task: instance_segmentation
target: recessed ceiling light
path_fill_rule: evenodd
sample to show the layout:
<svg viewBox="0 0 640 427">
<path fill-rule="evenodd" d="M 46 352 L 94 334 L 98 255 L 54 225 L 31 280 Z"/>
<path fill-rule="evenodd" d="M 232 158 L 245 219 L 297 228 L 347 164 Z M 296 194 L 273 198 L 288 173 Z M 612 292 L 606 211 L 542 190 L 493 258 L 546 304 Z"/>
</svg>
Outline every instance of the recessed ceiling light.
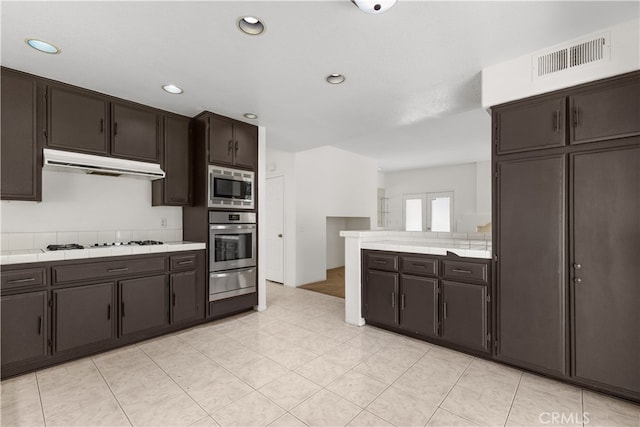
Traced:
<svg viewBox="0 0 640 427">
<path fill-rule="evenodd" d="M 61 52 L 60 49 L 55 46 L 54 45 L 44 41 L 36 39 L 25 39 L 25 42 L 31 47 L 41 52 L 51 54 L 58 54 Z"/>
<path fill-rule="evenodd" d="M 345 80 L 345 76 L 341 74 L 335 73 L 329 75 L 326 79 L 328 83 L 333 84 L 340 84 L 344 82 Z"/>
<path fill-rule="evenodd" d="M 358 8 L 367 13 L 374 14 L 379 14 L 384 12 L 390 9 L 396 2 L 396 0 L 351 0 Z"/>
<path fill-rule="evenodd" d="M 245 113 L 243 116 L 248 119 L 256 119 L 259 117 L 256 114 L 252 113 Z"/>
<path fill-rule="evenodd" d="M 243 32 L 249 35 L 258 35 L 264 32 L 265 28 L 263 23 L 257 18 L 252 16 L 246 16 L 239 19 L 237 23 L 239 29 Z"/>
<path fill-rule="evenodd" d="M 169 93 L 174 94 L 179 94 L 183 93 L 183 90 L 179 87 L 175 85 L 172 84 L 162 85 L 163 90 L 164 90 Z"/>
</svg>

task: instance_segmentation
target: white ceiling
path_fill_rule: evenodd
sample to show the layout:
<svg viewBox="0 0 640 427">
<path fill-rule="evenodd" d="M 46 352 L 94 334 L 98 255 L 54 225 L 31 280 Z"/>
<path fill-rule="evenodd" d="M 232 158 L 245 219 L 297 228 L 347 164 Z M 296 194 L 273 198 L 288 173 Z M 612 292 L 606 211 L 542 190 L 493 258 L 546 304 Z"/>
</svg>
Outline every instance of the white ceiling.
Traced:
<svg viewBox="0 0 640 427">
<path fill-rule="evenodd" d="M 204 109 L 247 121 L 241 114 L 252 111 L 260 116 L 255 122 L 267 128 L 267 146 L 288 151 L 298 151 L 328 144 L 377 159 L 385 171 L 490 159 L 490 118 L 480 107 L 480 72 L 482 68 L 577 37 L 639 16 L 638 1 L 446 2 L 401 0 L 385 14 L 371 15 L 359 11 L 349 0 L 329 1 L 235 1 L 195 2 L 2 2 L 1 55 L 3 65 L 193 117 Z M 267 27 L 262 36 L 248 36 L 237 30 L 236 21 L 245 14 L 259 17 Z M 60 55 L 44 55 L 33 50 L 23 42 L 26 37 L 41 38 L 63 49 Z M 160 87 L 170 82 L 181 86 L 185 93 L 178 96 L 165 94 Z M 342 85 L 329 85 L 324 78 L 334 72 L 343 73 L 347 79 Z"/>
</svg>

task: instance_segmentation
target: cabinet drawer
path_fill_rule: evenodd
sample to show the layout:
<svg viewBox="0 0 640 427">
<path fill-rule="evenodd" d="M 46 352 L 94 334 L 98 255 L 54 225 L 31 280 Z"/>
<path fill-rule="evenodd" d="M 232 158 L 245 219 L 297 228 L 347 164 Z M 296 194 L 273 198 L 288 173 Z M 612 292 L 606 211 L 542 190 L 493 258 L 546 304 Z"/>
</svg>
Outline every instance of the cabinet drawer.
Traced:
<svg viewBox="0 0 640 427">
<path fill-rule="evenodd" d="M 99 278 L 106 278 L 143 273 L 163 272 L 165 269 L 165 257 L 152 258 L 135 260 L 117 260 L 105 262 L 53 267 L 52 271 L 54 284 L 80 281 Z"/>
<path fill-rule="evenodd" d="M 192 269 L 196 267 L 196 254 L 189 254 L 187 255 L 176 255 L 170 256 L 170 270 L 183 269 Z"/>
<path fill-rule="evenodd" d="M 1 277 L 1 283 L 2 291 L 4 291 L 22 288 L 28 288 L 46 285 L 46 273 L 45 268 L 35 268 L 33 269 L 28 269 L 12 271 L 3 271 Z"/>
<path fill-rule="evenodd" d="M 367 267 L 371 269 L 391 271 L 398 271 L 398 255 L 382 254 L 377 254 L 369 253 L 367 257 Z"/>
<path fill-rule="evenodd" d="M 412 274 L 419 275 L 438 276 L 438 261 L 434 259 L 418 257 L 407 257 L 403 256 L 401 261 L 402 271 L 406 273 L 410 273 Z"/>
<path fill-rule="evenodd" d="M 443 260 L 444 277 L 451 278 L 464 279 L 486 283 L 488 280 L 488 271 L 487 264 L 455 261 Z"/>
</svg>

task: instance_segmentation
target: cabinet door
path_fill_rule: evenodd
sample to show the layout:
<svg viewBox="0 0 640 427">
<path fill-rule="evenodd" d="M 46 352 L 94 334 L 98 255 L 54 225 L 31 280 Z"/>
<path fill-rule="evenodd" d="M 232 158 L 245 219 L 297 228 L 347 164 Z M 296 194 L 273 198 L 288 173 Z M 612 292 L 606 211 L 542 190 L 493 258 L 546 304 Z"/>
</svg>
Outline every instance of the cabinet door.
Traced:
<svg viewBox="0 0 640 427">
<path fill-rule="evenodd" d="M 1 173 L 0 182 L 0 199 L 5 200 L 18 200 L 41 201 L 41 169 L 38 162 L 39 154 L 37 136 L 37 82 L 34 78 L 2 69 L 1 74 L 1 83 L 2 91 L 0 113 L 0 138 L 1 142 L 0 169 Z"/>
<path fill-rule="evenodd" d="M 53 291 L 55 305 L 54 309 L 55 317 L 55 351 L 60 352 L 89 344 L 99 343 L 114 338 L 114 283 L 102 283 L 58 290 Z"/>
<path fill-rule="evenodd" d="M 107 123 L 108 103 L 106 99 L 89 93 L 64 87 L 49 86 L 47 92 L 48 105 L 47 112 L 48 123 L 47 146 L 94 154 L 106 155 L 108 151 L 108 132 Z"/>
<path fill-rule="evenodd" d="M 200 308 L 204 303 L 204 294 L 200 295 L 197 283 L 197 276 L 195 271 L 179 273 L 171 274 L 170 279 L 171 299 L 172 297 L 171 308 L 171 323 L 195 319 L 200 317 Z"/>
<path fill-rule="evenodd" d="M 235 138 L 234 153 L 234 164 L 238 166 L 249 168 L 253 170 L 257 170 L 258 148 L 258 128 L 255 126 L 247 124 L 235 123 L 234 126 Z"/>
<path fill-rule="evenodd" d="M 437 279 L 406 275 L 401 275 L 401 282 L 400 307 L 400 326 L 404 329 L 426 335 L 437 336 L 438 332 L 438 283 Z"/>
<path fill-rule="evenodd" d="M 154 110 L 136 106 L 112 103 L 112 135 L 111 154 L 114 156 L 143 161 L 155 162 L 159 162 L 159 116 Z"/>
<path fill-rule="evenodd" d="M 497 153 L 499 154 L 562 146 L 565 145 L 565 112 L 566 98 L 562 96 L 549 99 L 523 102 L 498 109 L 494 114 L 495 137 L 497 144 Z"/>
<path fill-rule="evenodd" d="M 209 137 L 208 141 L 209 163 L 233 165 L 233 157 L 235 148 L 235 144 L 233 132 L 233 126 L 232 122 L 212 117 L 209 118 Z"/>
<path fill-rule="evenodd" d="M 452 343 L 483 351 L 488 351 L 488 339 L 487 290 L 487 286 L 455 282 L 443 281 L 443 333 L 442 338 Z"/>
<path fill-rule="evenodd" d="M 168 309 L 166 280 L 164 275 L 119 281 L 120 291 L 120 298 L 121 335 L 125 335 L 152 328 L 166 325 L 168 320 L 167 315 Z"/>
<path fill-rule="evenodd" d="M 190 119 L 170 116 L 165 116 L 164 121 L 164 134 L 163 167 L 166 174 L 165 179 L 153 181 L 153 205 L 189 206 L 191 200 L 190 183 L 190 150 L 189 133 Z"/>
<path fill-rule="evenodd" d="M 25 361 L 42 357 L 47 355 L 47 332 L 48 328 L 47 315 L 47 291 L 38 292 L 4 297 L 0 299 L 1 321 L 2 326 L 1 343 L 1 356 L 2 364 Z"/>
<path fill-rule="evenodd" d="M 640 74 L 625 79 L 590 89 L 570 97 L 570 102 L 572 114 L 571 143 L 576 144 L 628 136 L 640 135 Z"/>
<path fill-rule="evenodd" d="M 574 308 L 575 314 L 573 333 L 574 337 L 574 375 L 580 378 L 640 393 L 640 213 L 640 147 L 610 151 L 575 154 L 572 158 L 573 174 L 573 264 L 572 268 Z"/>
<path fill-rule="evenodd" d="M 398 326 L 398 310 L 397 308 L 399 288 L 398 273 L 385 272 L 372 270 L 367 270 L 367 276 L 365 302 L 366 318 L 368 320 L 385 324 Z"/>
<path fill-rule="evenodd" d="M 498 228 L 497 232 L 498 248 L 498 303 L 499 353 L 497 357 L 506 361 L 535 369 L 542 369 L 561 374 L 565 372 L 566 321 L 565 278 L 565 156 L 559 155 L 498 163 L 499 174 L 497 212 Z"/>
</svg>

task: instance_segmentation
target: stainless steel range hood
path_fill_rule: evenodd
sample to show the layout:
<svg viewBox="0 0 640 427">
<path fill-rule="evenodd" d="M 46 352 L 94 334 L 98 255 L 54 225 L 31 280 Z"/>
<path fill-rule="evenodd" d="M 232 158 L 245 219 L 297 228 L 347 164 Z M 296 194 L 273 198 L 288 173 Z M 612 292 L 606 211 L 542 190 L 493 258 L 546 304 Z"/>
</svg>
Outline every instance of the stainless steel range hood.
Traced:
<svg viewBox="0 0 640 427">
<path fill-rule="evenodd" d="M 136 161 L 93 155 L 83 154 L 74 152 L 48 149 L 43 149 L 44 159 L 44 169 L 60 170 L 74 172 L 80 172 L 99 175 L 116 176 L 127 175 L 135 178 L 155 180 L 165 178 L 165 173 L 161 168 L 159 164 Z"/>
</svg>

